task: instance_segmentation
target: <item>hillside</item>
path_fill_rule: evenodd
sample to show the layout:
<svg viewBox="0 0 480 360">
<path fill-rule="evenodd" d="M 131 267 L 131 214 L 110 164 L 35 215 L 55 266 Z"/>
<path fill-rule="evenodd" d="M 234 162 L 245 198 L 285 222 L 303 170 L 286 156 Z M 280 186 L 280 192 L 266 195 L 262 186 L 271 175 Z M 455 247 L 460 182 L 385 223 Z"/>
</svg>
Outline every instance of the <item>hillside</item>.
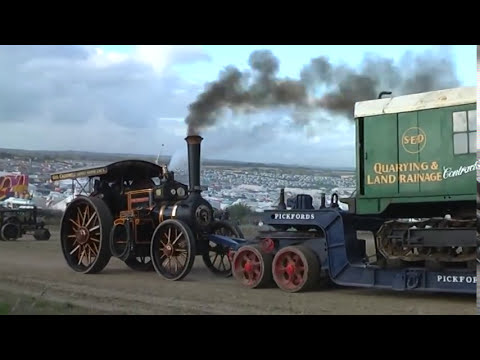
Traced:
<svg viewBox="0 0 480 360">
<path fill-rule="evenodd" d="M 0 159 L 5 158 L 30 159 L 38 161 L 47 160 L 52 160 L 63 161 L 65 160 L 101 162 L 111 162 L 126 159 L 137 159 L 150 161 L 154 162 L 157 157 L 153 155 L 120 153 L 107 153 L 79 151 L 62 151 L 40 150 L 10 149 L 0 148 Z M 303 170 L 313 169 L 322 170 L 333 170 L 339 174 L 351 174 L 355 170 L 351 168 L 330 168 L 297 166 L 291 164 L 265 163 L 247 162 L 210 159 L 203 159 L 203 165 L 208 166 L 237 167 L 252 168 L 285 168 Z M 159 163 L 169 163 L 171 158 L 170 156 L 160 156 Z"/>
</svg>

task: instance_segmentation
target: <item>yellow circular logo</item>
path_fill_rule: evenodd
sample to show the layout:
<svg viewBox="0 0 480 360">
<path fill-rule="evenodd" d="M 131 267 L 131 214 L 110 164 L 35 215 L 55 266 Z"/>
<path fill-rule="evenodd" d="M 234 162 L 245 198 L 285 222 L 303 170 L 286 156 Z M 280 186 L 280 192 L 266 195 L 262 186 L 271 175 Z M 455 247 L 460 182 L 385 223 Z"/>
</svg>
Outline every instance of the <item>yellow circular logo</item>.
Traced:
<svg viewBox="0 0 480 360">
<path fill-rule="evenodd" d="M 417 127 L 411 127 L 404 132 L 401 139 L 404 150 L 409 153 L 413 154 L 418 153 L 423 150 L 426 144 L 426 134 L 421 128 Z"/>
</svg>

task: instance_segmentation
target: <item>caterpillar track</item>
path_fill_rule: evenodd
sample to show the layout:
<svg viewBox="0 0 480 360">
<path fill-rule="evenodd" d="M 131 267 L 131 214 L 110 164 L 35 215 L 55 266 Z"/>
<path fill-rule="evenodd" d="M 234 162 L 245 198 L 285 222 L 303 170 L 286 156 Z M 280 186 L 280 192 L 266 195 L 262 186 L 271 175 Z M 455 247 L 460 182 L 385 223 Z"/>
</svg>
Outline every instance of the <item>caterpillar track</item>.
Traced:
<svg viewBox="0 0 480 360">
<path fill-rule="evenodd" d="M 393 220 L 385 222 L 376 235 L 375 239 L 378 252 L 387 260 L 399 260 L 409 262 L 423 262 L 427 261 L 440 264 L 453 263 L 457 264 L 474 262 L 476 257 L 476 241 L 473 235 L 476 231 L 476 219 L 470 219 L 464 220 L 444 218 L 432 218 L 415 221 L 409 221 Z"/>
</svg>

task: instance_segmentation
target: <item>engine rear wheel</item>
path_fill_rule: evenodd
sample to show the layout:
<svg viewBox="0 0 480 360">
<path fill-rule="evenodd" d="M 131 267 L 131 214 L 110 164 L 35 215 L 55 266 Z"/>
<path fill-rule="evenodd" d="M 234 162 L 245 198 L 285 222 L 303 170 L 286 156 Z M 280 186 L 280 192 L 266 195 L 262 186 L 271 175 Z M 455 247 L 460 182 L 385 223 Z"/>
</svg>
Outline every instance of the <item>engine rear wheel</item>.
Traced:
<svg viewBox="0 0 480 360">
<path fill-rule="evenodd" d="M 228 255 L 229 249 L 228 247 L 213 243 L 212 241 L 209 241 L 208 248 L 208 252 L 202 255 L 202 259 L 209 270 L 214 274 L 224 277 L 228 277 L 232 276 L 232 264 Z M 244 236 L 239 227 L 227 221 L 214 221 L 210 233 L 224 236 L 244 239 Z"/>
<path fill-rule="evenodd" d="M 184 278 L 191 270 L 195 259 L 196 251 L 196 241 L 191 229 L 188 225 L 181 221 L 173 219 L 169 219 L 158 225 L 152 237 L 151 246 L 151 259 L 156 272 L 162 277 L 168 280 L 174 281 L 178 281 Z"/>
<path fill-rule="evenodd" d="M 236 280 L 237 280 L 244 286 L 250 288 L 262 288 L 272 284 L 272 271 L 271 273 L 273 256 L 272 254 L 263 252 L 260 245 L 247 245 L 241 247 L 235 254 L 233 260 L 233 274 Z"/>
<path fill-rule="evenodd" d="M 102 199 L 82 196 L 73 200 L 67 208 L 62 219 L 61 226 L 61 241 L 62 251 L 65 259 L 70 268 L 77 272 L 88 274 L 98 273 L 104 269 L 108 263 L 111 257 L 109 246 L 110 231 L 113 225 L 113 219 L 110 210 Z"/>
</svg>

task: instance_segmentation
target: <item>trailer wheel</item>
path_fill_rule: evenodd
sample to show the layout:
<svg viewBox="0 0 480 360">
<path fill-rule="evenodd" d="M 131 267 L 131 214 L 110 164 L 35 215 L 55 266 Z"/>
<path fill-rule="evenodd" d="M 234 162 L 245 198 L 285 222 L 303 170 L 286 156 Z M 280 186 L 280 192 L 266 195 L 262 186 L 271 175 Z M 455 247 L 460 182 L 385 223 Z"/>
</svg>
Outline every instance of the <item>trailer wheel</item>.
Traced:
<svg viewBox="0 0 480 360">
<path fill-rule="evenodd" d="M 62 251 L 65 259 L 70 268 L 77 272 L 88 274 L 98 273 L 106 267 L 111 257 L 109 246 L 110 231 L 113 225 L 113 219 L 110 210 L 102 199 L 93 197 L 86 197 L 82 196 L 77 198 L 70 203 L 65 212 L 61 222 L 60 236 Z"/>
<path fill-rule="evenodd" d="M 202 259 L 209 270 L 214 274 L 224 277 L 228 277 L 232 276 L 232 264 L 228 255 L 229 248 L 209 241 L 208 247 L 208 251 L 202 255 Z M 212 226 L 211 233 L 214 234 L 244 239 L 244 237 L 239 227 L 227 221 L 215 221 Z"/>
<path fill-rule="evenodd" d="M 138 271 L 145 272 L 154 271 L 154 267 L 150 256 L 140 256 L 130 255 L 125 261 L 126 265 L 133 270 Z"/>
<path fill-rule="evenodd" d="M 40 229 L 36 229 L 33 234 L 33 237 L 38 241 L 46 241 L 50 239 L 51 235 L 51 234 L 48 229 L 42 228 Z"/>
<path fill-rule="evenodd" d="M 296 292 L 307 291 L 320 281 L 320 264 L 315 254 L 310 248 L 300 245 L 296 246 L 289 246 L 281 249 L 275 256 L 273 262 L 272 271 L 274 280 L 280 289 L 287 292 Z"/>
<path fill-rule="evenodd" d="M 13 223 L 10 222 L 5 224 L 1 227 L 0 234 L 2 238 L 3 239 L 7 241 L 13 241 L 19 238 L 20 236 L 20 228 L 17 224 Z"/>
<path fill-rule="evenodd" d="M 169 219 L 159 224 L 156 229 L 152 237 L 151 246 L 151 259 L 156 272 L 165 279 L 173 281 L 178 281 L 184 278 L 190 272 L 194 262 L 196 253 L 196 240 L 189 226 L 183 222 L 175 219 Z"/>
<path fill-rule="evenodd" d="M 244 286 L 250 288 L 262 288 L 272 284 L 273 283 L 271 270 L 272 266 L 273 255 L 262 251 L 260 245 L 247 245 L 241 247 L 235 254 L 233 260 L 233 276 Z"/>
</svg>

